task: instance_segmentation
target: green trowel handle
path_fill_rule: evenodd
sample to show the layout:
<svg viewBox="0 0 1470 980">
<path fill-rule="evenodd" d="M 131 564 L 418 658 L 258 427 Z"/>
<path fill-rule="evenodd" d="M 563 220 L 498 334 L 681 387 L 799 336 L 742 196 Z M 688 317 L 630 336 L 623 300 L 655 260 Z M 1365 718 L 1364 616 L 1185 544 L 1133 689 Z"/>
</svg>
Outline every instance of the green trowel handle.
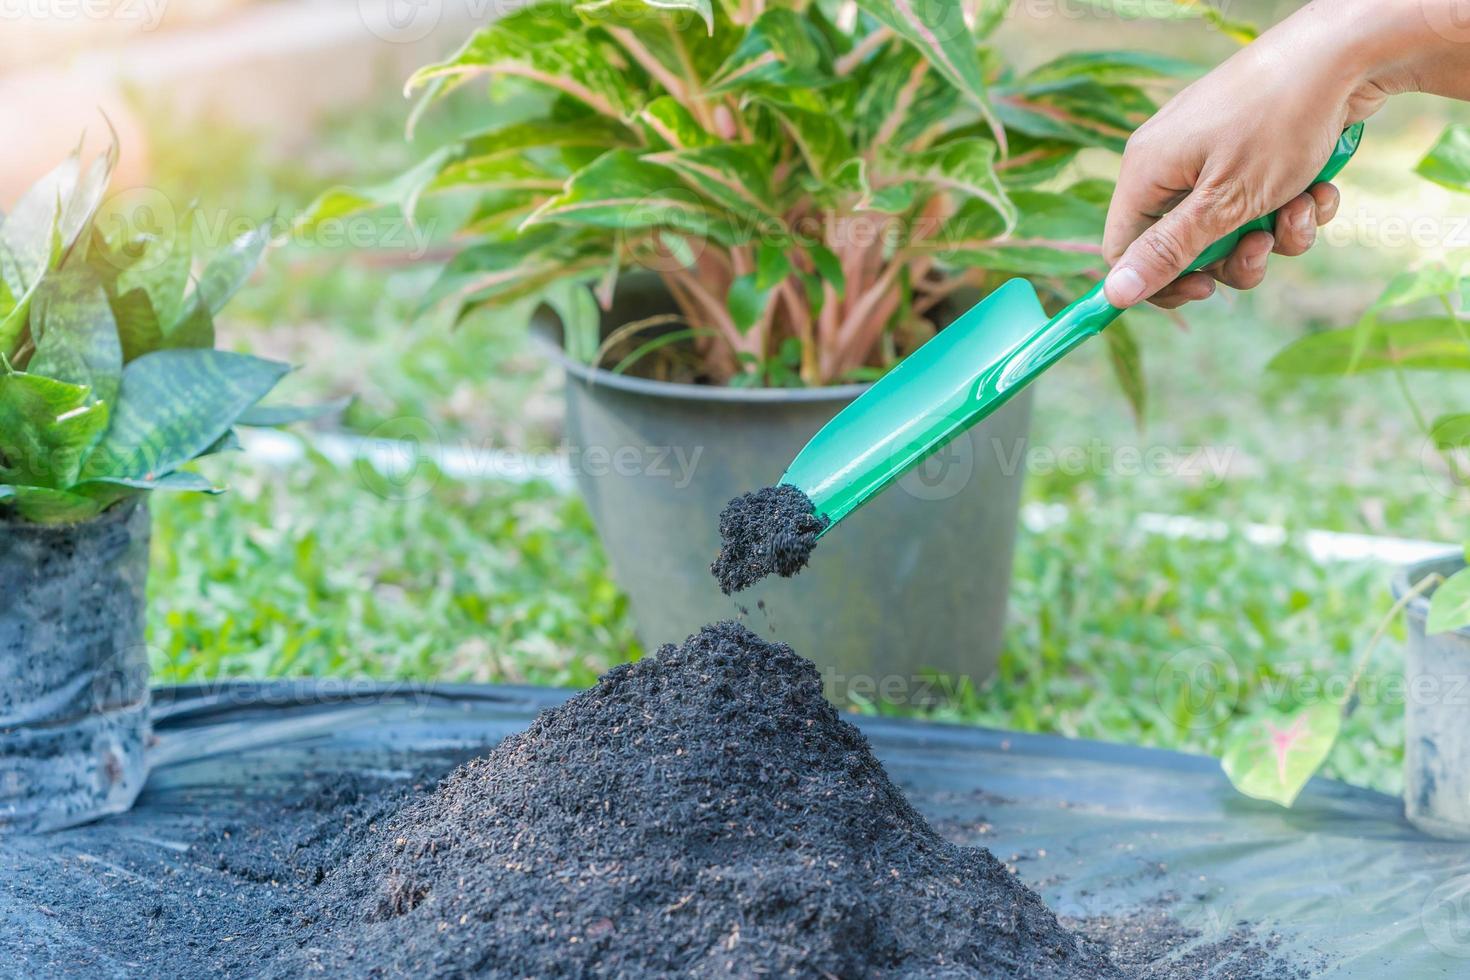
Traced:
<svg viewBox="0 0 1470 980">
<path fill-rule="evenodd" d="M 1189 267 L 1189 271 L 1195 271 L 1226 257 L 1232 252 L 1241 238 L 1251 232 L 1259 230 L 1274 231 L 1276 216 L 1274 212 L 1246 224 L 1213 244 Z M 1313 183 L 1329 182 L 1339 173 L 1359 148 L 1364 124 L 1360 122 L 1343 131 L 1326 164 Z"/>
</svg>

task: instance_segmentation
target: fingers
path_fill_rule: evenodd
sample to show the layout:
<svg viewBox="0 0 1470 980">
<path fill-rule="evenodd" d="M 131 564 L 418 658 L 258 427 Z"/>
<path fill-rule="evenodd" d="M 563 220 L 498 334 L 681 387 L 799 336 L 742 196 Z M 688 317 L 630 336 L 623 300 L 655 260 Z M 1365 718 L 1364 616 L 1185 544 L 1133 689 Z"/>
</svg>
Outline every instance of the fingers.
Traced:
<svg viewBox="0 0 1470 980">
<path fill-rule="evenodd" d="M 1209 270 L 1219 281 L 1235 289 L 1242 290 L 1253 289 L 1263 281 L 1267 266 L 1267 260 L 1274 247 L 1280 252 L 1280 246 L 1270 232 L 1258 231 L 1244 236 L 1230 256 Z"/>
<path fill-rule="evenodd" d="M 1151 304 L 1166 310 L 1172 310 L 1189 303 L 1209 298 L 1216 290 L 1216 281 L 1209 273 L 1203 271 L 1188 274 L 1174 281 L 1153 295 L 1149 300 Z"/>
</svg>

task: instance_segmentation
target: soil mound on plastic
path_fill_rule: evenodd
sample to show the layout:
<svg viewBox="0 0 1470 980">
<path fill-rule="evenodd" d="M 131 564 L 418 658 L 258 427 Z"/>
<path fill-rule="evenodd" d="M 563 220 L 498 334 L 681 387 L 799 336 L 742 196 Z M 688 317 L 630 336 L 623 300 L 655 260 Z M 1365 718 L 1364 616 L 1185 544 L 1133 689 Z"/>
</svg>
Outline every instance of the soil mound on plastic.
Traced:
<svg viewBox="0 0 1470 980">
<path fill-rule="evenodd" d="M 1081 980 L 1122 977 L 1098 946 L 1066 930 L 1039 899 L 985 849 L 958 846 L 940 838 L 890 781 L 862 735 L 825 701 L 817 669 L 784 645 L 766 643 L 743 626 L 726 622 L 705 628 L 682 645 L 608 672 L 594 688 L 539 716 L 529 729 L 452 773 L 435 791 L 406 804 L 327 876 L 319 891 L 323 902 L 299 939 L 308 969 L 359 973 L 370 967 L 386 975 L 987 977 Z"/>
<path fill-rule="evenodd" d="M 740 591 L 771 574 L 790 577 L 805 567 L 820 535 L 831 522 L 815 513 L 812 502 L 802 490 L 787 483 L 743 494 L 731 500 L 720 514 L 719 523 L 722 547 L 710 569 L 726 595 Z"/>
</svg>

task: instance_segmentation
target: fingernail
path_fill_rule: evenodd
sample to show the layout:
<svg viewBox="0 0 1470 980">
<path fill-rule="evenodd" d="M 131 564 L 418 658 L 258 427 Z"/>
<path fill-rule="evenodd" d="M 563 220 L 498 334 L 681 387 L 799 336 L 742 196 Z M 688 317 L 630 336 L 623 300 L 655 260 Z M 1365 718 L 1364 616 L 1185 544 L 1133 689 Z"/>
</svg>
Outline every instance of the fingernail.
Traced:
<svg viewBox="0 0 1470 980">
<path fill-rule="evenodd" d="M 1110 271 L 1105 284 L 1105 291 L 1111 303 L 1120 308 L 1134 305 L 1144 298 L 1146 285 L 1140 274 L 1130 266 L 1119 266 Z"/>
<path fill-rule="evenodd" d="M 1247 255 L 1244 259 L 1244 263 L 1248 271 L 1253 272 L 1257 272 L 1263 269 L 1266 265 L 1268 258 L 1268 251 L 1263 251 Z"/>
<path fill-rule="evenodd" d="M 1314 243 L 1317 232 L 1317 227 L 1314 214 L 1310 211 L 1305 211 L 1296 220 L 1297 231 L 1304 239 L 1305 244 L 1309 246 Z"/>
</svg>

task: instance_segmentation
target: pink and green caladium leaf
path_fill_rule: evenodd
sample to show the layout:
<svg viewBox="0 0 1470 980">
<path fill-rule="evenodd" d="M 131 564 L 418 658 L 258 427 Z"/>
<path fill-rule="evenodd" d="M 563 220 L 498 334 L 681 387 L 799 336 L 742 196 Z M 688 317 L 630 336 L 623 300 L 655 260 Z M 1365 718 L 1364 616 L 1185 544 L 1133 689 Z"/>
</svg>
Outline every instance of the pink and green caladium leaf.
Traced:
<svg viewBox="0 0 1470 980">
<path fill-rule="evenodd" d="M 1415 172 L 1425 178 L 1452 190 L 1470 193 L 1470 125 L 1454 124 L 1445 129 L 1436 143 L 1416 167 Z"/>
<path fill-rule="evenodd" d="M 87 461 L 83 474 L 87 480 L 110 479 L 155 480 L 205 452 L 230 430 L 241 415 L 261 400 L 290 369 L 287 365 L 243 354 L 212 350 L 180 349 L 158 351 L 138 358 L 124 369 L 118 401 L 108 430 Z"/>
<path fill-rule="evenodd" d="M 911 44 L 927 59 L 932 68 L 977 107 L 988 108 L 986 80 L 976 40 L 964 18 L 963 4 L 957 3 L 936 3 L 923 0 L 859 0 L 860 7 Z"/>
<path fill-rule="evenodd" d="M 634 4 L 654 11 L 671 12 L 682 12 L 696 16 L 703 22 L 707 33 L 713 34 L 715 30 L 715 13 L 710 0 L 633 0 Z M 577 9 L 593 16 L 588 18 L 597 23 L 604 11 L 617 18 L 619 12 L 619 7 L 627 4 L 629 0 L 590 0 L 579 4 Z"/>
<path fill-rule="evenodd" d="M 27 366 L 27 372 L 91 389 L 94 400 L 115 404 L 123 367 L 123 351 L 114 314 L 103 287 L 90 276 L 73 272 L 63 272 L 47 278 L 38 290 L 32 305 L 31 327 L 36 349 Z"/>
<path fill-rule="evenodd" d="M 773 85 L 783 87 L 814 88 L 831 84 L 835 79 L 830 46 L 812 21 L 803 15 L 782 7 L 774 7 L 761 14 L 745 33 L 739 44 L 707 85 L 709 91 L 717 93 L 742 90 L 757 85 Z"/>
<path fill-rule="evenodd" d="M 651 228 L 666 228 L 729 245 L 743 238 L 726 215 L 692 192 L 673 171 L 644 160 L 630 151 L 619 149 L 605 154 L 569 178 L 565 190 L 532 213 L 523 224 L 523 229 L 546 223 L 587 225 L 627 232 Z"/>
<path fill-rule="evenodd" d="M 1202 74 L 1202 68 L 1197 63 L 1147 51 L 1119 50 L 1075 52 L 1065 54 L 1027 72 L 1021 84 L 1041 84 L 1084 78 L 1099 82 L 1134 81 L 1168 78 L 1192 78 Z"/>
<path fill-rule="evenodd" d="M 519 77 L 573 97 L 598 113 L 618 119 L 630 119 L 642 95 L 628 84 L 626 72 L 613 63 L 573 9 L 563 3 L 538 3 L 523 8 L 475 32 L 459 51 L 446 60 L 418 69 L 406 85 L 409 92 L 438 79 L 460 80 L 478 75 Z"/>
<path fill-rule="evenodd" d="M 778 214 L 770 162 L 756 148 L 740 144 L 726 144 L 646 155 L 643 159 L 671 170 L 702 195 L 734 214 L 760 225 L 772 225 L 775 232 L 784 229 L 784 223 Z"/>
<path fill-rule="evenodd" d="M 436 179 L 449 161 L 456 158 L 460 152 L 458 146 L 442 147 L 400 176 L 380 184 L 361 188 L 339 186 L 330 188 L 317 197 L 295 220 L 294 227 L 297 232 L 308 235 L 330 226 L 329 222 L 336 222 L 385 207 L 398 207 L 411 222 L 414 204 L 427 186 Z"/>
<path fill-rule="evenodd" d="M 648 143 L 656 148 L 680 150 L 721 144 L 721 140 L 700 125 L 689 109 L 673 97 L 664 95 L 654 99 L 640 110 L 638 120 L 648 137 Z"/>
<path fill-rule="evenodd" d="M 856 154 L 842 124 L 815 93 L 795 89 L 767 93 L 760 100 L 778 117 L 786 131 L 796 143 L 812 175 L 822 182 L 829 182 Z"/>
<path fill-rule="evenodd" d="M 1430 635 L 1447 632 L 1470 626 L 1470 569 L 1464 569 L 1449 578 L 1435 589 L 1431 597 L 1429 614 L 1425 632 Z"/>
<path fill-rule="evenodd" d="M 1342 708 L 1334 703 L 1321 703 L 1290 712 L 1269 711 L 1249 716 L 1235 725 L 1226 737 L 1221 764 L 1227 776 L 1238 791 L 1247 796 L 1290 807 L 1313 774 L 1318 770 L 1329 754 L 1341 728 Z"/>
<path fill-rule="evenodd" d="M 1001 233 L 1006 234 L 1015 229 L 1020 216 L 1016 207 L 1001 184 L 994 168 L 997 156 L 997 146 L 988 139 L 971 138 L 949 142 L 920 153 L 892 153 L 883 155 L 868 181 L 881 186 L 894 179 L 917 182 L 950 192 L 961 201 L 969 198 L 978 200 L 995 211 L 1001 222 Z"/>
<path fill-rule="evenodd" d="M 1395 368 L 1434 370 L 1470 370 L 1470 348 L 1464 342 L 1464 325 L 1446 314 L 1380 323 L 1364 343 L 1356 326 L 1302 337 L 1280 351 L 1267 366 L 1269 370 L 1296 375 L 1338 375 Z"/>
<path fill-rule="evenodd" d="M 32 374 L 13 372 L 0 375 L 0 484 L 65 489 L 75 482 L 85 460 L 108 426 L 109 404 L 94 400 L 90 388 Z"/>
<path fill-rule="evenodd" d="M 1004 224 L 988 203 L 977 200 L 968 201 L 939 232 L 939 237 L 917 243 L 917 247 L 937 249 L 949 263 L 1021 275 L 1060 276 L 1077 275 L 1102 268 L 1100 241 L 1107 208 L 1074 187 L 1062 193 L 1028 190 L 1012 191 L 1009 196 L 1020 216 L 1013 231 L 1006 235 Z"/>
</svg>

